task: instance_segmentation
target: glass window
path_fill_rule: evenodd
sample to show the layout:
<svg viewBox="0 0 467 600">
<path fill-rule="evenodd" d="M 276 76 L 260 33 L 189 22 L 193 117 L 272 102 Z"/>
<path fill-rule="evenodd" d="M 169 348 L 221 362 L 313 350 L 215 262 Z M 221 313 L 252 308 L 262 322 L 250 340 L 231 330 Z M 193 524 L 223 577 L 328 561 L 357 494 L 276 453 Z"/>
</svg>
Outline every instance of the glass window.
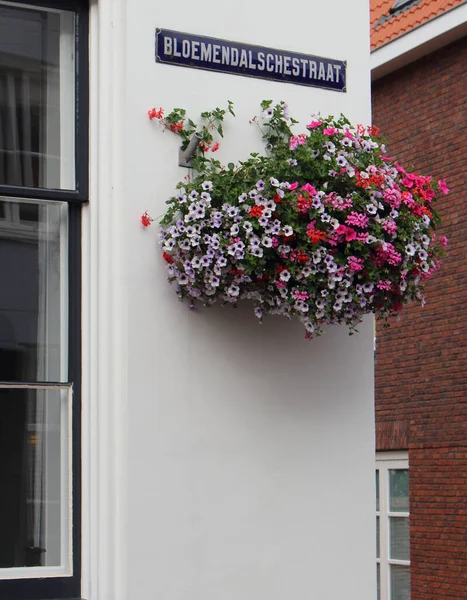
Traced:
<svg viewBox="0 0 467 600">
<path fill-rule="evenodd" d="M 410 545 L 409 522 L 409 475 L 407 455 L 400 453 L 381 453 L 377 458 L 376 468 L 377 548 L 376 554 L 377 566 L 377 600 L 410 600 Z"/>
<path fill-rule="evenodd" d="M 87 95 L 87 0 L 65 0 L 66 10 L 41 6 L 38 0 L 22 2 L 0 0 L 0 398 L 0 598 L 23 600 L 69 599 L 80 597 L 80 500 L 79 489 L 80 361 L 81 202 L 88 200 Z M 45 2 L 60 7 L 61 1 Z"/>
<path fill-rule="evenodd" d="M 390 469 L 389 472 L 390 498 L 390 512 L 408 512 L 409 508 L 409 498 L 408 475 L 408 469 Z"/>
<path fill-rule="evenodd" d="M 39 572 L 42 577 L 52 574 L 69 574 L 71 569 L 68 531 L 70 520 L 70 495 L 68 458 L 70 453 L 71 433 L 69 429 L 69 420 L 71 392 L 71 387 L 19 386 L 0 384 L 0 490 L 0 576 L 5 578 L 35 576 Z"/>
<path fill-rule="evenodd" d="M 409 543 L 409 522 L 408 518 L 394 517 L 389 517 L 390 556 L 391 559 L 402 560 L 410 560 Z"/>
<path fill-rule="evenodd" d="M 0 381 L 20 381 L 24 382 L 41 381 L 67 381 L 68 323 L 68 231 L 67 204 L 60 202 L 14 201 L 3 197 L 1 201 L 4 211 L 4 218 L 0 220 L 0 256 L 8 258 L 0 262 L 0 368 Z"/>
<path fill-rule="evenodd" d="M 0 2 L 0 184 L 19 186 L 64 189 L 75 189 L 75 132 L 73 115 L 75 114 L 74 81 L 74 13 L 50 9 Z"/>
<path fill-rule="evenodd" d="M 392 6 L 389 12 L 392 13 L 396 12 L 401 9 L 405 7 L 407 7 L 413 4 L 415 4 L 416 0 L 396 0 L 396 1 Z"/>
</svg>

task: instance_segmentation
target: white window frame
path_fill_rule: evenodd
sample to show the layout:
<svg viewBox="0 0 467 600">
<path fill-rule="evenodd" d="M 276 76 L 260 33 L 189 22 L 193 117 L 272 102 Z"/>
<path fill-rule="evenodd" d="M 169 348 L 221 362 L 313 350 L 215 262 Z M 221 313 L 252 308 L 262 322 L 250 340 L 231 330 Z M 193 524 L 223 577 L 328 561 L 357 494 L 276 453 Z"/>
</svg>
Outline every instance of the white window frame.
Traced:
<svg viewBox="0 0 467 600">
<path fill-rule="evenodd" d="M 379 471 L 379 510 L 376 511 L 376 516 L 379 517 L 379 529 L 380 533 L 379 548 L 379 558 L 377 557 L 376 562 L 380 570 L 380 595 L 379 600 L 391 600 L 390 569 L 390 565 L 410 566 L 410 560 L 398 560 L 390 558 L 390 517 L 408 518 L 411 512 L 390 512 L 389 499 L 389 471 L 392 469 L 409 470 L 408 452 L 380 452 L 376 454 L 376 471 Z"/>
<path fill-rule="evenodd" d="M 72 564 L 72 539 L 71 530 L 73 505 L 72 504 L 72 471 L 71 467 L 72 455 L 72 400 L 73 390 L 71 384 L 42 384 L 0 383 L 0 389 L 15 389 L 32 390 L 44 394 L 43 399 L 47 401 L 46 390 L 55 390 L 60 392 L 60 444 L 61 448 L 60 465 L 60 478 L 61 482 L 60 497 L 60 523 L 61 527 L 60 564 L 55 566 L 21 567 L 0 568 L 0 580 L 14 579 L 41 578 L 64 576 L 69 576 L 73 575 Z"/>
</svg>

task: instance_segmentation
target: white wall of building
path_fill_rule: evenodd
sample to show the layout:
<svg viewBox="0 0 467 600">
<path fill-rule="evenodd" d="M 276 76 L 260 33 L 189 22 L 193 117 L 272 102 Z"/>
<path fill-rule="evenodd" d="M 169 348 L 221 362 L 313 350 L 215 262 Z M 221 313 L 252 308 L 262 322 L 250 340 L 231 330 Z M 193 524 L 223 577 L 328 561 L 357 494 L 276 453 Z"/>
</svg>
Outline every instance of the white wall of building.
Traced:
<svg viewBox="0 0 467 600">
<path fill-rule="evenodd" d="M 263 98 L 288 101 L 292 115 L 304 125 L 313 113 L 345 114 L 355 122 L 370 122 L 369 77 L 368 3 L 331 0 L 323 4 L 288 1 L 219 3 L 213 0 L 168 2 L 144 0 L 102 0 L 91 9 L 91 200 L 84 223 L 83 538 L 83 597 L 93 600 L 139 599 L 176 600 L 282 600 L 286 598 L 374 600 L 374 520 L 373 321 L 369 317 L 352 338 L 345 328 L 333 327 L 322 337 L 307 343 L 300 324 L 269 316 L 260 327 L 250 307 L 188 310 L 166 282 L 165 267 L 158 251 L 156 228 L 142 229 L 138 218 L 147 208 L 154 217 L 163 213 L 165 200 L 188 171 L 178 167 L 178 139 L 146 118 L 151 106 L 185 107 L 193 118 L 205 110 L 234 101 L 237 118 L 227 119 L 220 157 L 227 161 L 245 158 L 251 150 L 261 148 L 259 132 L 249 122 Z M 346 94 L 158 64 L 154 60 L 155 26 L 349 61 Z"/>
</svg>

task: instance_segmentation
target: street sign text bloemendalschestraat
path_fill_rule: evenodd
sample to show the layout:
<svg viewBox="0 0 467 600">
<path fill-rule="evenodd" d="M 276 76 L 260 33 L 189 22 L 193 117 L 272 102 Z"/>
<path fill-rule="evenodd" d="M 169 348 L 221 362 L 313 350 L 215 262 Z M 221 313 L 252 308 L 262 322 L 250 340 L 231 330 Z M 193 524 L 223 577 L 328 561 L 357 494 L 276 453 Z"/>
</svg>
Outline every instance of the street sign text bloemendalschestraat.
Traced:
<svg viewBox="0 0 467 600">
<path fill-rule="evenodd" d="M 156 62 L 167 64 L 258 78 L 282 82 L 317 87 L 346 93 L 346 61 L 336 60 L 310 55 L 302 54 L 213 38 L 156 28 Z"/>
</svg>

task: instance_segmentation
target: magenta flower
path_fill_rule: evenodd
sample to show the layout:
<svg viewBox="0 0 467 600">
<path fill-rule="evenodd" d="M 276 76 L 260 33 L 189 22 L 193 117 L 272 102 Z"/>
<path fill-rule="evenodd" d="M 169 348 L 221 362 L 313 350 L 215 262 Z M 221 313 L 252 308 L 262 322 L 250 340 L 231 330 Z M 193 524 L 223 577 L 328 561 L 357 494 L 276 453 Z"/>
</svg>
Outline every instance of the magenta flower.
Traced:
<svg viewBox="0 0 467 600">
<path fill-rule="evenodd" d="M 448 194 L 449 193 L 449 189 L 447 186 L 445 178 L 444 180 L 439 180 L 438 183 L 439 187 L 444 194 Z"/>
<path fill-rule="evenodd" d="M 405 187 L 410 189 L 411 188 L 414 186 L 414 179 L 412 175 L 411 174 L 407 174 L 406 177 L 403 178 L 401 182 Z"/>
<path fill-rule="evenodd" d="M 305 184 L 305 185 L 301 187 L 301 191 L 305 191 L 312 195 L 312 196 L 316 194 L 317 192 L 316 188 L 308 183 Z"/>
<path fill-rule="evenodd" d="M 349 267 L 351 271 L 356 272 L 363 270 L 364 265 L 364 261 L 363 258 L 358 258 L 354 256 L 349 256 L 348 261 Z"/>
<path fill-rule="evenodd" d="M 306 143 L 306 134 L 300 134 L 297 136 L 292 136 L 289 140 L 289 147 L 292 151 L 296 149 L 298 145 L 302 145 Z"/>
<path fill-rule="evenodd" d="M 346 220 L 346 224 L 351 225 L 353 225 L 358 227 L 365 228 L 369 225 L 369 218 L 365 214 L 352 211 L 350 215 L 348 216 Z"/>
<path fill-rule="evenodd" d="M 396 222 L 390 219 L 386 219 L 382 224 L 382 228 L 386 231 L 391 235 L 395 235 L 397 232 L 397 227 Z"/>
<path fill-rule="evenodd" d="M 308 124 L 306 126 L 307 129 L 315 129 L 322 125 L 323 122 L 321 121 L 317 121 L 313 120 Z"/>
<path fill-rule="evenodd" d="M 381 280 L 377 283 L 376 287 L 381 290 L 390 290 L 391 288 L 391 282 L 390 280 L 386 280 L 386 281 Z"/>
<path fill-rule="evenodd" d="M 444 236 L 439 236 L 438 238 L 437 236 L 437 241 L 445 248 L 447 247 L 448 243 L 448 239 Z"/>
</svg>

